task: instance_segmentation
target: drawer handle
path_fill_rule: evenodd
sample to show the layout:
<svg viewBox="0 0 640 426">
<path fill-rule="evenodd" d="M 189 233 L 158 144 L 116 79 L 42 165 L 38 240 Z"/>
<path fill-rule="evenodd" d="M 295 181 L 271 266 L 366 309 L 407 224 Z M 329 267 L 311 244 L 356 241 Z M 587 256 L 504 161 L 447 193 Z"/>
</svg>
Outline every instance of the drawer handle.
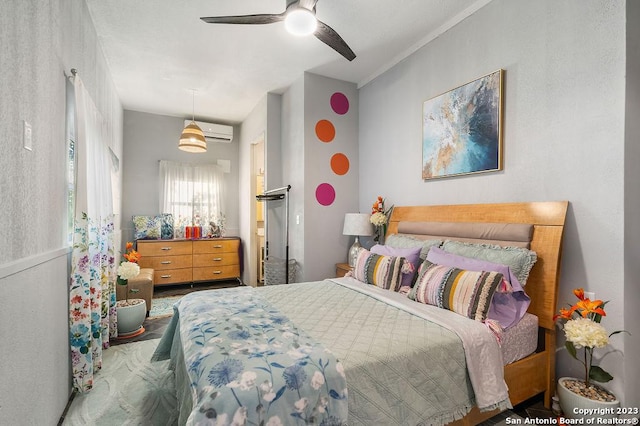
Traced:
<svg viewBox="0 0 640 426">
<path fill-rule="evenodd" d="M 161 264 L 170 264 L 173 262 L 169 261 L 162 261 Z"/>
<path fill-rule="evenodd" d="M 213 258 L 213 261 L 221 261 L 224 259 L 220 257 L 216 257 L 218 258 Z"/>
<path fill-rule="evenodd" d="M 171 247 L 162 247 L 161 250 L 166 251 L 170 250 L 173 248 Z"/>
<path fill-rule="evenodd" d="M 161 275 L 161 278 L 171 278 L 171 277 L 170 273 L 169 275 Z"/>
<path fill-rule="evenodd" d="M 218 244 L 213 246 L 215 248 L 222 248 L 223 246 Z"/>
<path fill-rule="evenodd" d="M 215 270 L 217 271 L 213 271 L 213 274 L 221 274 L 222 272 L 223 271 Z"/>
</svg>

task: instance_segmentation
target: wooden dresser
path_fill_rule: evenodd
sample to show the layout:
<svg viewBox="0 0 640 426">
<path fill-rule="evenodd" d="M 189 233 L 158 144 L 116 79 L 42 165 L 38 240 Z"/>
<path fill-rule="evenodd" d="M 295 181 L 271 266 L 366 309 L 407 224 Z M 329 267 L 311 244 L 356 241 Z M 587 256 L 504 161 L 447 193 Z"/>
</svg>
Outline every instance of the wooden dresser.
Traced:
<svg viewBox="0 0 640 426">
<path fill-rule="evenodd" d="M 197 281 L 210 281 L 226 279 L 240 279 L 240 265 L 239 256 L 240 238 L 216 238 L 214 239 L 188 240 L 137 240 L 137 249 L 141 255 L 140 266 L 144 268 L 154 268 L 154 286 L 173 284 L 186 283 Z"/>
<path fill-rule="evenodd" d="M 239 250 L 240 239 L 207 239 L 193 241 L 193 281 L 206 281 L 222 279 L 231 279 L 240 277 Z"/>
</svg>

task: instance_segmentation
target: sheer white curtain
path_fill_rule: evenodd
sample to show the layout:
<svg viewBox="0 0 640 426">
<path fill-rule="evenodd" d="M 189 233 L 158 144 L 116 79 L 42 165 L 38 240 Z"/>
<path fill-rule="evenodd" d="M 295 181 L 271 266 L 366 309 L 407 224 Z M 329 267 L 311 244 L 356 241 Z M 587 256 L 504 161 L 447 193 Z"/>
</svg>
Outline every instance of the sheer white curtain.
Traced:
<svg viewBox="0 0 640 426">
<path fill-rule="evenodd" d="M 77 162 L 76 169 L 76 197 L 69 295 L 69 319 L 73 380 L 73 387 L 81 392 L 89 391 L 93 385 L 93 376 L 102 365 L 102 349 L 108 347 L 110 336 L 115 336 L 117 327 L 116 318 L 114 239 L 114 221 L 112 200 L 111 175 L 112 160 L 107 143 L 108 133 L 103 119 L 77 74 L 74 78 L 75 117 L 76 133 L 75 150 Z"/>
<path fill-rule="evenodd" d="M 183 238 L 185 226 L 203 226 L 203 232 L 205 236 L 211 222 L 219 226 L 224 220 L 224 208 L 223 204 L 224 196 L 223 173 L 219 165 L 202 165 L 172 162 L 163 160 L 160 164 L 160 208 L 162 213 L 172 213 L 174 221 L 174 236 Z"/>
</svg>

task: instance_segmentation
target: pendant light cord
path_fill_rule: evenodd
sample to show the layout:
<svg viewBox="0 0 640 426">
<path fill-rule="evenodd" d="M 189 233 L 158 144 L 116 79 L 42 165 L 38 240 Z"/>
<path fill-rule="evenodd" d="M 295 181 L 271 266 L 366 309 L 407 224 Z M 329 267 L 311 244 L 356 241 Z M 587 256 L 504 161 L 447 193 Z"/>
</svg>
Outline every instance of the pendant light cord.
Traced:
<svg viewBox="0 0 640 426">
<path fill-rule="evenodd" d="M 192 122 L 195 122 L 195 89 L 192 89 Z"/>
</svg>

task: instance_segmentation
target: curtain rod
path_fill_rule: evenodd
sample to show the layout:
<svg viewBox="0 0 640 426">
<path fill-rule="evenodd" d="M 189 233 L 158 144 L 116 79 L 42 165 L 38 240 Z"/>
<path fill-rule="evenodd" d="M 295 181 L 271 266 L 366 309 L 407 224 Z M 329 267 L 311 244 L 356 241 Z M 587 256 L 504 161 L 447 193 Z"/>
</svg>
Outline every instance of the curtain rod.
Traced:
<svg viewBox="0 0 640 426">
<path fill-rule="evenodd" d="M 262 194 L 265 195 L 267 195 L 275 192 L 284 191 L 284 190 L 288 191 L 291 189 L 291 185 L 287 185 L 286 187 L 283 187 L 266 191 Z"/>
<path fill-rule="evenodd" d="M 70 71 L 71 74 L 69 74 L 65 71 L 64 70 L 64 75 L 69 79 L 76 77 L 77 73 L 78 73 L 77 69 L 73 68 L 71 68 Z"/>
</svg>

